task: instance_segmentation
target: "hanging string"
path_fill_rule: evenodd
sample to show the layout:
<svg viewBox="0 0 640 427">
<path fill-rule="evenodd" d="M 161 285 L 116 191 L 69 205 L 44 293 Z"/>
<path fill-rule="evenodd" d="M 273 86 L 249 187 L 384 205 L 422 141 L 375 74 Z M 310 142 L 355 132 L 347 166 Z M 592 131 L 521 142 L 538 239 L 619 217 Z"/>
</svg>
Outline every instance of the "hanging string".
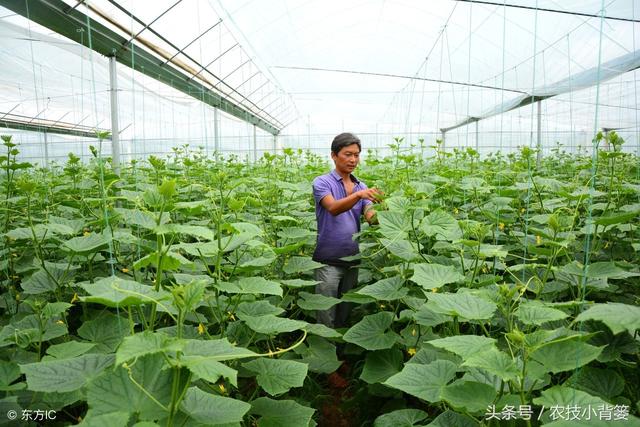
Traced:
<svg viewBox="0 0 640 427">
<path fill-rule="evenodd" d="M 503 20 L 502 43 L 502 69 L 501 88 L 504 89 L 505 73 L 505 63 L 506 41 L 506 0 L 503 0 Z M 504 117 L 504 112 L 500 116 L 499 143 L 499 153 L 502 154 L 503 147 Z M 500 232 L 504 231 L 500 229 L 500 208 L 496 212 L 495 230 L 496 228 Z M 502 184 L 501 180 L 502 176 L 500 172 L 501 168 L 499 167 L 497 175 L 498 179 L 498 194 L 501 194 Z M 505 91 L 501 90 L 501 98 L 500 105 L 504 105 L 504 97 Z M 493 273 L 495 276 L 497 264 L 497 261 L 494 257 L 493 268 Z M 497 233 L 494 233 L 494 245 L 497 245 Z"/>
<path fill-rule="evenodd" d="M 594 127 L 593 133 L 594 137 L 592 144 L 592 163 L 590 183 L 590 193 L 588 198 L 587 215 L 587 219 L 586 223 L 587 227 L 584 249 L 585 254 L 584 261 L 583 276 L 581 276 L 581 301 L 584 301 L 586 288 L 586 277 L 588 270 L 590 260 L 591 242 L 591 233 L 596 230 L 591 229 L 593 220 L 592 215 L 593 195 L 595 191 L 598 154 L 598 144 L 595 137 L 598 131 L 598 120 L 599 108 L 600 86 L 601 65 L 602 55 L 602 35 L 605 11 L 604 8 L 604 0 L 602 0 L 601 5 L 600 34 L 599 40 L 596 88 Z"/>
<path fill-rule="evenodd" d="M 528 152 L 527 159 L 527 175 L 528 179 L 527 184 L 527 193 L 525 201 L 524 234 L 524 243 L 523 247 L 524 251 L 523 255 L 522 282 L 526 282 L 526 264 L 528 252 L 529 236 L 528 232 L 531 194 L 532 193 L 533 179 L 531 167 L 531 156 Z M 532 96 L 530 119 L 530 132 L 529 149 L 531 149 L 533 144 L 534 111 L 535 107 L 535 103 L 533 99 L 535 91 L 537 47 L 538 13 L 538 0 L 536 0 L 536 10 L 534 16 L 534 33 L 533 56 L 533 66 L 531 90 Z"/>
<path fill-rule="evenodd" d="M 572 79 L 570 78 L 568 79 L 569 87 L 569 112 L 570 134 L 570 145 L 571 153 L 575 154 L 576 152 L 575 148 L 574 135 L 573 114 Z M 571 60 L 570 37 L 567 33 L 567 49 L 568 71 L 568 75 L 571 76 Z"/>
<path fill-rule="evenodd" d="M 38 115 L 42 113 L 41 109 L 40 100 L 38 93 L 37 77 L 36 75 L 34 54 L 33 43 L 34 38 L 31 31 L 31 22 L 29 8 L 29 2 L 25 2 L 26 11 L 28 19 L 27 20 L 27 24 L 29 41 L 29 45 L 33 78 L 34 90 L 34 97 L 36 104 L 36 109 Z M 43 132 L 39 132 L 39 137 L 41 146 L 44 146 L 46 143 Z M 39 93 L 42 97 L 43 92 Z M 48 163 L 46 166 L 49 167 Z"/>
<path fill-rule="evenodd" d="M 470 4 L 469 9 L 469 41 L 468 45 L 467 72 L 467 81 L 469 85 L 467 87 L 467 101 L 466 116 L 470 118 L 470 104 L 471 64 L 471 43 L 473 30 L 472 25 L 473 8 L 473 4 Z M 466 130 L 466 134 L 465 147 L 469 147 L 469 136 L 470 126 L 469 124 L 465 126 Z"/>
<path fill-rule="evenodd" d="M 113 238 L 113 231 L 110 224 L 107 203 L 107 197 L 104 180 L 104 161 L 102 157 L 102 138 L 99 138 L 99 147 L 97 151 L 97 158 L 99 166 L 99 179 L 105 226 L 105 231 L 112 237 L 108 239 L 109 263 L 112 276 L 115 276 Z M 90 51 L 91 65 L 91 73 L 93 97 L 96 126 L 96 131 L 98 128 L 98 120 L 97 97 L 95 73 L 93 58 L 93 53 L 90 18 L 87 12 L 86 17 L 86 22 L 88 34 L 88 42 Z"/>
<path fill-rule="evenodd" d="M 637 78 L 636 79 L 637 69 L 633 73 L 634 92 L 635 104 L 634 103 L 635 111 L 635 116 L 636 138 L 636 153 L 637 159 L 636 159 L 639 163 L 636 168 L 636 181 L 640 182 L 640 127 L 638 121 L 638 107 L 637 109 L 638 101 Z M 632 26 L 633 46 L 634 58 L 635 60 L 637 49 L 636 51 L 635 36 L 635 26 Z M 635 20 L 635 2 L 632 2 L 632 15 Z M 638 194 L 638 199 L 640 202 L 640 191 Z"/>
</svg>

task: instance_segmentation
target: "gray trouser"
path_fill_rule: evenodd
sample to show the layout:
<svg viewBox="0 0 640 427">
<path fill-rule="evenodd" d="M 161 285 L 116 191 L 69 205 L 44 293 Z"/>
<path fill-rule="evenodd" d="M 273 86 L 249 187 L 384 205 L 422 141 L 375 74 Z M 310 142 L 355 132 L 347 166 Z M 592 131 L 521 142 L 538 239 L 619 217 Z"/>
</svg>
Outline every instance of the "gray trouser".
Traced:
<svg viewBox="0 0 640 427">
<path fill-rule="evenodd" d="M 357 284 L 358 276 L 358 267 L 343 267 L 326 265 L 314 271 L 315 280 L 323 283 L 316 285 L 316 294 L 321 294 L 330 297 L 341 298 L 343 294 L 349 291 Z M 345 327 L 353 304 L 344 302 L 334 306 L 327 310 L 316 312 L 317 322 L 332 328 Z"/>
</svg>

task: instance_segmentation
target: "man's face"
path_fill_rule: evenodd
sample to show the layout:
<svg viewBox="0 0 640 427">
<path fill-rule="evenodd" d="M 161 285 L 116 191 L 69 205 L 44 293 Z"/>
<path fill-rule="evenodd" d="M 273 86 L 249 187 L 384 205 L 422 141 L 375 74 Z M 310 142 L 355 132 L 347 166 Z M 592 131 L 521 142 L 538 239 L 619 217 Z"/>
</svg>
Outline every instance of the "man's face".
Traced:
<svg viewBox="0 0 640 427">
<path fill-rule="evenodd" d="M 360 149 L 356 143 L 349 145 L 344 147 L 336 154 L 332 152 L 331 156 L 334 161 L 336 168 L 339 172 L 347 173 L 351 174 L 358 164 L 359 163 Z"/>
</svg>

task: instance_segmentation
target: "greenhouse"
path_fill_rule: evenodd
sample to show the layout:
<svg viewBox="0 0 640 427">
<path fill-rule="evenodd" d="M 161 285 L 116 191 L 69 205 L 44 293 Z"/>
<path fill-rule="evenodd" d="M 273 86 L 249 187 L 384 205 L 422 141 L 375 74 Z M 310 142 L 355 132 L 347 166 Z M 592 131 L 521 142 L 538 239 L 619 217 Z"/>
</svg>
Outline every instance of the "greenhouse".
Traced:
<svg viewBox="0 0 640 427">
<path fill-rule="evenodd" d="M 640 0 L 430 0 L 301 1 L 161 0 L 0 0 L 0 309 L 0 425 L 51 426 L 407 426 L 640 426 L 640 133 L 638 80 L 640 76 Z"/>
</svg>

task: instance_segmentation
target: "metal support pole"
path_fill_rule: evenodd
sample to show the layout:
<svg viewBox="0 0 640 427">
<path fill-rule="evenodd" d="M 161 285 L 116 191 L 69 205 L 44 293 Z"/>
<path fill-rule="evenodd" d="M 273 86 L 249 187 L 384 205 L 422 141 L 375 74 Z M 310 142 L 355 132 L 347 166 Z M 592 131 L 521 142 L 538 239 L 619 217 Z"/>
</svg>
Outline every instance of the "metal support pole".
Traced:
<svg viewBox="0 0 640 427">
<path fill-rule="evenodd" d="M 538 101 L 537 110 L 537 150 L 536 167 L 539 168 L 542 157 L 542 145 L 541 122 L 541 101 Z"/>
<path fill-rule="evenodd" d="M 214 108 L 214 148 L 215 156 L 218 156 L 220 154 L 219 121 L 219 110 L 216 108 Z"/>
<path fill-rule="evenodd" d="M 253 160 L 254 164 L 257 163 L 257 139 L 256 130 L 256 126 L 254 123 L 253 128 Z"/>
<path fill-rule="evenodd" d="M 44 147 L 45 165 L 47 169 L 49 166 L 49 154 L 48 139 L 47 132 L 45 131 L 43 132 L 44 140 Z"/>
<path fill-rule="evenodd" d="M 116 174 L 119 174 L 120 162 L 119 124 L 118 119 L 117 79 L 116 62 L 115 56 L 110 56 L 109 61 L 110 87 L 111 120 L 111 129 L 112 163 L 113 169 Z"/>
<path fill-rule="evenodd" d="M 478 154 L 479 152 L 479 121 L 476 121 L 475 124 L 475 149 Z"/>
<path fill-rule="evenodd" d="M 277 135 L 273 135 L 273 150 L 272 154 L 276 154 L 278 149 L 278 146 Z"/>
<path fill-rule="evenodd" d="M 447 131 L 441 130 L 441 136 L 442 146 L 442 150 L 444 151 L 446 143 L 446 138 L 445 140 L 446 132 Z"/>
</svg>

